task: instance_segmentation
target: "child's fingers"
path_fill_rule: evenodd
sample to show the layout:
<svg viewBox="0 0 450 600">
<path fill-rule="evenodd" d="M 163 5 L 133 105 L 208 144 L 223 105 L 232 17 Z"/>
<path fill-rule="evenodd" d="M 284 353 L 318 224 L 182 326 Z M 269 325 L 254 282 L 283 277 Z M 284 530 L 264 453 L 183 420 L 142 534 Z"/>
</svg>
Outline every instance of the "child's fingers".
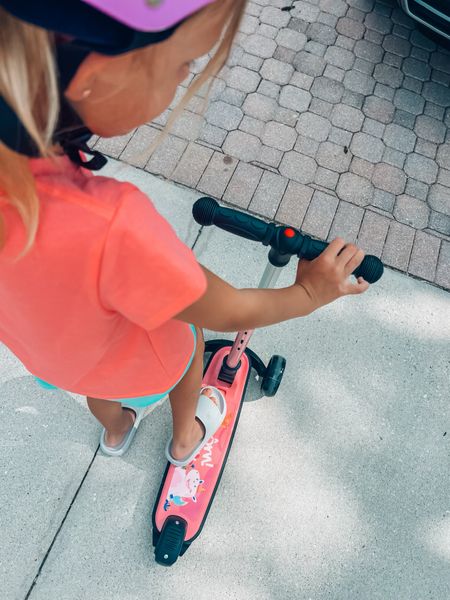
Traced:
<svg viewBox="0 0 450 600">
<path fill-rule="evenodd" d="M 363 277 L 358 277 L 356 283 L 350 283 L 349 281 L 349 289 L 348 293 L 351 294 L 360 294 L 366 291 L 369 287 L 369 283 L 362 278 Z"/>
<path fill-rule="evenodd" d="M 344 272 L 346 276 L 348 276 L 355 271 L 355 270 L 362 262 L 364 258 L 365 254 L 363 251 L 355 247 L 355 251 L 346 264 L 344 268 Z"/>
<path fill-rule="evenodd" d="M 330 242 L 326 249 L 322 252 L 322 256 L 330 256 L 337 257 L 346 245 L 346 242 L 341 238 L 336 238 L 331 242 Z"/>
</svg>

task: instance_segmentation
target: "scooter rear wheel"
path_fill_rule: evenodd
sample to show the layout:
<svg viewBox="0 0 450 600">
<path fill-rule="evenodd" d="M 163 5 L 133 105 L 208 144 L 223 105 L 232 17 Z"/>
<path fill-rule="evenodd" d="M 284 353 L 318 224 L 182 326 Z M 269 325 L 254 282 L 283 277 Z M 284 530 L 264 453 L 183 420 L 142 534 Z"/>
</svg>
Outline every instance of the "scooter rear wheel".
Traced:
<svg viewBox="0 0 450 600">
<path fill-rule="evenodd" d="M 165 566 L 170 566 L 174 564 L 182 552 L 187 526 L 186 521 L 182 518 L 175 516 L 169 516 L 166 520 L 164 524 L 155 547 L 155 559 L 158 564 Z"/>
<path fill-rule="evenodd" d="M 261 390 L 265 396 L 271 397 L 276 394 L 282 380 L 286 364 L 286 359 L 279 355 L 273 355 L 268 364 L 261 382 Z"/>
</svg>

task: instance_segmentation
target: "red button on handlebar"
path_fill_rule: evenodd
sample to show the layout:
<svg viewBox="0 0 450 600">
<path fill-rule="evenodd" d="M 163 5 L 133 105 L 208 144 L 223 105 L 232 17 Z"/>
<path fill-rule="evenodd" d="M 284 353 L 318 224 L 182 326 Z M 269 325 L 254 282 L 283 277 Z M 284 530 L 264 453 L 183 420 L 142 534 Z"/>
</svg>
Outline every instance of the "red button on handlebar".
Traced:
<svg viewBox="0 0 450 600">
<path fill-rule="evenodd" d="M 295 237 L 296 233 L 294 229 L 290 228 L 286 228 L 284 231 L 284 235 L 289 238 L 291 238 Z"/>
</svg>

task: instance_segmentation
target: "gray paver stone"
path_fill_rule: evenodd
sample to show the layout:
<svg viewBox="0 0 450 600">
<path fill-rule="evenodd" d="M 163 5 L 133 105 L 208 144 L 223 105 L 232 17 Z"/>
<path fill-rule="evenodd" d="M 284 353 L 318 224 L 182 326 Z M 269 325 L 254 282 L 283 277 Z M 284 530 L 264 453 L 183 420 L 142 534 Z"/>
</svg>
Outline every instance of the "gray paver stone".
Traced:
<svg viewBox="0 0 450 600">
<path fill-rule="evenodd" d="M 388 86 L 381 83 L 377 83 L 374 90 L 374 95 L 381 98 L 391 101 L 393 100 L 395 94 L 395 90 Z"/>
<path fill-rule="evenodd" d="M 446 107 L 450 106 L 450 87 L 433 82 L 425 82 L 423 87 L 422 94 L 425 99 L 434 103 L 440 106 Z"/>
<path fill-rule="evenodd" d="M 267 217 L 273 219 L 280 203 L 288 183 L 288 180 L 284 177 L 269 171 L 265 171 L 258 185 L 249 207 L 252 211 Z"/>
<path fill-rule="evenodd" d="M 371 254 L 380 257 L 383 249 L 390 223 L 390 219 L 384 216 L 369 210 L 366 210 L 357 239 L 357 243 L 367 254 Z"/>
<path fill-rule="evenodd" d="M 256 17 L 249 14 L 244 14 L 240 24 L 240 28 L 239 28 L 242 33 L 249 34 L 254 33 L 259 25 L 259 21 Z"/>
<path fill-rule="evenodd" d="M 286 28 L 279 31 L 275 41 L 281 46 L 293 50 L 297 52 L 303 49 L 307 41 L 307 36 L 303 33 L 298 32 L 294 30 Z"/>
<path fill-rule="evenodd" d="M 433 102 L 426 102 L 425 105 L 424 114 L 430 116 L 439 120 L 444 120 L 445 110 L 444 108 L 432 103 Z"/>
<path fill-rule="evenodd" d="M 323 57 L 326 51 L 327 46 L 316 41 L 312 40 L 309 40 L 305 46 L 305 51 L 309 52 L 314 55 L 316 55 L 320 57 Z"/>
<path fill-rule="evenodd" d="M 327 239 L 336 211 L 338 204 L 338 198 L 316 190 L 307 211 L 303 222 L 302 229 L 305 233 L 315 236 L 322 239 Z"/>
<path fill-rule="evenodd" d="M 371 179 L 375 165 L 372 163 L 358 157 L 354 156 L 352 159 L 350 167 L 350 171 L 362 176 L 368 179 Z"/>
<path fill-rule="evenodd" d="M 417 29 L 412 32 L 410 40 L 412 44 L 421 48 L 425 50 L 431 51 L 436 49 L 436 43 L 429 37 L 423 34 L 420 30 Z"/>
<path fill-rule="evenodd" d="M 344 78 L 344 84 L 346 88 L 357 93 L 365 95 L 370 95 L 373 91 L 375 86 L 375 82 L 372 77 L 363 72 L 352 70 L 347 72 Z"/>
<path fill-rule="evenodd" d="M 450 290 L 450 243 L 444 240 L 443 239 L 441 246 L 436 273 L 435 282 L 440 285 Z"/>
<path fill-rule="evenodd" d="M 423 85 L 421 81 L 408 76 L 405 76 L 403 83 L 404 88 L 414 92 L 420 94 L 422 89 L 422 85 Z"/>
<path fill-rule="evenodd" d="M 290 151 L 285 154 L 280 164 L 279 169 L 280 173 L 286 177 L 295 181 L 306 184 L 313 182 L 317 166 L 315 160 L 310 157 L 300 154 L 295 151 Z"/>
<path fill-rule="evenodd" d="M 355 108 L 361 109 L 363 105 L 364 101 L 364 95 L 349 90 L 345 90 L 342 100 L 342 103 Z"/>
<path fill-rule="evenodd" d="M 233 204 L 247 209 L 249 205 L 257 186 L 264 172 L 261 168 L 248 164 L 240 162 L 237 166 L 224 194 L 224 200 Z"/>
<path fill-rule="evenodd" d="M 428 195 L 429 189 L 429 185 L 411 178 L 409 177 L 407 181 L 406 190 L 405 188 L 405 193 L 418 199 L 424 201 L 426 200 Z"/>
<path fill-rule="evenodd" d="M 260 15 L 260 21 L 271 25 L 278 28 L 286 27 L 290 19 L 289 13 L 281 11 L 279 8 L 271 6 L 265 6 L 262 11 Z"/>
<path fill-rule="evenodd" d="M 348 5 L 342 0 L 320 0 L 319 5 L 322 11 L 333 15 L 339 17 L 343 16 L 347 13 Z"/>
<path fill-rule="evenodd" d="M 263 79 L 258 87 L 257 92 L 271 98 L 277 99 L 281 88 L 281 86 L 272 82 Z"/>
<path fill-rule="evenodd" d="M 315 77 L 322 75 L 326 65 L 326 61 L 322 57 L 314 55 L 304 50 L 298 53 L 295 58 L 293 62 L 293 66 L 300 72 L 310 76 Z"/>
<path fill-rule="evenodd" d="M 239 129 L 255 136 L 261 138 L 265 128 L 265 122 L 255 118 L 245 115 L 240 124 Z"/>
<path fill-rule="evenodd" d="M 227 84 L 228 86 L 242 91 L 248 93 L 254 92 L 257 88 L 261 80 L 260 74 L 246 68 L 240 66 L 236 66 L 231 69 L 227 78 Z"/>
<path fill-rule="evenodd" d="M 418 230 L 416 233 L 411 255 L 408 272 L 429 281 L 434 281 L 440 245 L 440 239 L 425 232 Z"/>
<path fill-rule="evenodd" d="M 308 28 L 306 34 L 309 39 L 313 40 L 328 46 L 334 44 L 335 40 L 336 42 L 337 34 L 335 28 L 319 22 L 313 22 Z"/>
<path fill-rule="evenodd" d="M 210 104 L 205 115 L 206 120 L 211 124 L 226 130 L 232 130 L 237 128 L 243 117 L 243 113 L 241 109 L 222 101 L 217 101 Z"/>
<path fill-rule="evenodd" d="M 440 144 L 440 143 L 444 142 L 446 133 L 446 127 L 442 122 L 432 118 L 426 115 L 421 115 L 416 118 L 415 130 L 416 134 L 422 138 L 429 141 Z"/>
<path fill-rule="evenodd" d="M 202 115 L 195 114 L 185 110 L 181 114 L 174 123 L 171 131 L 173 134 L 185 139 L 192 141 L 196 140 L 204 122 L 204 119 Z"/>
<path fill-rule="evenodd" d="M 448 53 L 444 54 L 443 52 L 438 51 L 432 53 L 431 57 L 430 62 L 433 67 L 442 71 L 450 75 L 450 63 Z"/>
<path fill-rule="evenodd" d="M 346 130 L 335 127 L 332 128 L 328 137 L 328 141 L 330 141 L 341 146 L 349 146 L 351 142 L 352 138 L 352 133 Z"/>
<path fill-rule="evenodd" d="M 276 49 L 277 44 L 274 40 L 260 35 L 255 33 L 248 36 L 246 40 L 243 43 L 243 47 L 246 52 L 253 54 L 262 58 L 269 58 L 272 56 Z"/>
<path fill-rule="evenodd" d="M 370 29 L 366 29 L 364 36 L 364 40 L 365 39 L 380 46 L 381 46 L 383 39 L 384 36 L 378 32 L 374 30 Z"/>
<path fill-rule="evenodd" d="M 429 223 L 429 228 L 436 231 L 441 233 L 450 237 L 450 216 L 435 211 L 431 211 Z"/>
<path fill-rule="evenodd" d="M 278 105 L 274 99 L 259 93 L 248 94 L 242 108 L 245 114 L 264 121 L 268 121 L 271 120 L 275 113 Z"/>
<path fill-rule="evenodd" d="M 431 69 L 429 65 L 425 62 L 411 57 L 407 57 L 402 64 L 402 69 L 405 74 L 421 81 L 427 81 L 430 77 L 431 73 Z"/>
<path fill-rule="evenodd" d="M 416 116 L 408 112 L 398 109 L 396 109 L 395 112 L 393 122 L 398 125 L 405 127 L 412 130 L 414 127 Z"/>
<path fill-rule="evenodd" d="M 172 175 L 173 180 L 189 187 L 196 187 L 201 177 L 211 158 L 213 151 L 210 149 L 195 143 L 190 142 L 188 145 L 175 170 Z"/>
<path fill-rule="evenodd" d="M 263 65 L 260 71 L 260 73 L 265 79 L 273 82 L 277 84 L 288 84 L 294 72 L 294 68 L 290 65 L 286 63 L 280 61 L 273 58 L 265 60 Z"/>
<path fill-rule="evenodd" d="M 277 221 L 294 226 L 294 227 L 301 228 L 303 221 L 305 215 L 311 200 L 314 190 L 311 188 L 291 180 L 288 185 L 279 207 L 276 216 Z"/>
<path fill-rule="evenodd" d="M 361 58 L 357 58 L 355 61 L 354 65 L 354 69 L 368 75 L 372 75 L 373 71 L 374 71 L 375 65 L 372 63 L 368 61 Z"/>
<path fill-rule="evenodd" d="M 334 106 L 331 115 L 331 121 L 336 127 L 340 127 L 354 133 L 360 130 L 364 120 L 364 116 L 360 110 L 344 104 L 339 104 Z"/>
<path fill-rule="evenodd" d="M 250 70 L 259 71 L 263 63 L 264 59 L 245 52 L 244 52 L 240 60 L 240 66 L 250 69 Z"/>
<path fill-rule="evenodd" d="M 362 39 L 365 31 L 365 26 L 361 23 L 347 17 L 341 17 L 336 26 L 336 31 L 341 34 L 354 40 Z"/>
<path fill-rule="evenodd" d="M 262 137 L 262 141 L 265 145 L 270 146 L 283 151 L 291 150 L 294 146 L 297 136 L 294 128 L 274 121 L 269 121 L 266 126 Z"/>
<path fill-rule="evenodd" d="M 355 56 L 351 51 L 335 46 L 328 47 L 324 56 L 325 60 L 330 64 L 345 70 L 347 70 L 351 68 L 355 60 Z"/>
<path fill-rule="evenodd" d="M 436 160 L 439 165 L 444 168 L 450 170 L 450 144 L 448 143 L 440 146 L 437 152 Z"/>
<path fill-rule="evenodd" d="M 335 81 L 342 82 L 344 78 L 345 74 L 344 70 L 339 68 L 332 65 L 327 65 L 324 72 L 324 77 L 335 80 Z"/>
<path fill-rule="evenodd" d="M 246 97 L 246 93 L 236 89 L 232 88 L 226 87 L 221 95 L 220 99 L 224 102 L 238 107 L 241 107 Z"/>
<path fill-rule="evenodd" d="M 328 240 L 334 239 L 337 237 L 341 237 L 348 243 L 355 243 L 357 238 L 360 227 L 364 214 L 364 209 L 344 201 L 340 201 L 329 233 Z"/>
<path fill-rule="evenodd" d="M 277 32 L 277 28 L 265 23 L 262 23 L 259 27 L 255 33 L 271 39 L 275 39 Z"/>
<path fill-rule="evenodd" d="M 372 183 L 378 188 L 397 195 L 403 193 L 406 185 L 406 177 L 404 173 L 401 169 L 385 163 L 377 163 L 375 166 L 372 178 Z"/>
<path fill-rule="evenodd" d="M 320 143 L 310 138 L 304 137 L 306 136 L 298 135 L 297 141 L 295 145 L 294 149 L 301 154 L 315 158 L 319 147 Z"/>
<path fill-rule="evenodd" d="M 250 162 L 257 159 L 261 146 L 261 141 L 256 137 L 245 132 L 237 130 L 229 133 L 223 145 L 224 152 L 234 157 L 246 162 Z"/>
<path fill-rule="evenodd" d="M 318 141 L 325 141 L 327 138 L 331 128 L 330 124 L 328 120 L 313 113 L 307 112 L 301 114 L 297 122 L 296 128 L 298 133 L 306 137 L 308 137 Z"/>
<path fill-rule="evenodd" d="M 277 60 L 287 64 L 292 65 L 296 54 L 296 51 L 280 46 L 278 46 L 273 56 L 273 58 Z M 291 29 L 286 31 L 292 31 Z"/>
<path fill-rule="evenodd" d="M 161 133 L 160 131 L 146 125 L 143 125 L 136 130 L 133 136 L 120 156 L 120 159 L 127 163 L 143 168 L 148 161 L 152 153 L 152 147 L 154 142 Z"/>
<path fill-rule="evenodd" d="M 393 88 L 398 88 L 401 86 L 404 76 L 402 72 L 398 68 L 382 63 L 376 65 L 373 76 L 379 82 Z"/>
<path fill-rule="evenodd" d="M 428 202 L 431 208 L 434 210 L 444 214 L 450 217 L 450 188 L 444 186 L 439 184 L 435 184 L 431 189 L 428 198 Z"/>
<path fill-rule="evenodd" d="M 338 17 L 325 12 L 321 12 L 318 17 L 318 22 L 323 23 L 330 26 L 331 27 L 335 28 L 336 25 L 338 20 Z"/>
<path fill-rule="evenodd" d="M 273 120 L 274 120 L 290 127 L 295 127 L 296 124 L 299 117 L 299 113 L 295 111 L 283 107 L 279 107 L 276 111 Z"/>
<path fill-rule="evenodd" d="M 414 229 L 396 221 L 391 221 L 388 233 L 381 258 L 386 265 L 402 270 L 406 270 L 409 262 L 412 246 L 414 241 L 415 231 Z"/>
<path fill-rule="evenodd" d="M 237 165 L 237 161 L 233 159 L 225 161 L 225 156 L 219 152 L 215 152 L 211 159 L 200 180 L 197 189 L 201 191 L 217 198 L 221 198 L 232 176 Z"/>
<path fill-rule="evenodd" d="M 414 132 L 406 128 L 393 123 L 387 125 L 385 130 L 384 141 L 390 147 L 406 153 L 413 152 L 416 140 L 416 136 Z"/>
<path fill-rule="evenodd" d="M 413 227 L 416 229 L 422 229 L 427 228 L 430 214 L 430 209 L 426 203 L 408 195 L 404 194 L 397 197 L 393 214 L 397 221 Z"/>
<path fill-rule="evenodd" d="M 339 178 L 339 174 L 322 167 L 319 167 L 316 172 L 315 178 L 314 179 L 314 183 L 323 187 L 334 191 L 336 187 Z"/>
<path fill-rule="evenodd" d="M 314 80 L 314 78 L 309 75 L 304 74 L 297 71 L 295 71 L 291 79 L 290 83 L 295 86 L 308 91 L 311 87 Z"/>
<path fill-rule="evenodd" d="M 381 140 L 371 135 L 360 132 L 355 134 L 354 134 L 350 148 L 353 154 L 370 162 L 376 163 L 381 160 L 385 146 Z"/>
<path fill-rule="evenodd" d="M 311 101 L 311 94 L 307 91 L 296 87 L 291 85 L 286 85 L 288 86 L 283 87 L 280 93 L 279 104 L 284 107 L 291 109 L 295 111 L 302 112 L 308 109 Z"/>
<path fill-rule="evenodd" d="M 438 175 L 438 183 L 450 188 L 450 171 L 445 169 L 440 169 Z"/>
<path fill-rule="evenodd" d="M 387 146 L 383 154 L 382 161 L 388 164 L 402 169 L 404 165 L 406 158 L 406 154 L 402 152 Z"/>
<path fill-rule="evenodd" d="M 375 96 L 368 96 L 365 100 L 362 110 L 367 116 L 371 118 L 386 124 L 391 122 L 394 115 L 394 107 L 391 102 L 382 98 Z"/>
<path fill-rule="evenodd" d="M 425 102 L 423 98 L 419 95 L 409 90 L 401 89 L 396 91 L 394 99 L 394 105 L 398 108 L 414 115 L 422 114 Z"/>
<path fill-rule="evenodd" d="M 228 131 L 222 129 L 209 124 L 205 122 L 200 133 L 199 140 L 203 141 L 214 146 L 221 147 L 228 133 Z"/>
<path fill-rule="evenodd" d="M 391 20 L 389 17 L 383 16 L 375 12 L 367 13 L 367 15 L 364 22 L 367 27 L 376 31 L 382 34 L 388 34 L 392 29 L 393 25 Z"/>
<path fill-rule="evenodd" d="M 432 159 L 435 159 L 437 151 L 438 145 L 434 143 L 428 141 L 418 137 L 415 148 L 415 152 L 422 155 Z"/>
<path fill-rule="evenodd" d="M 341 174 L 336 191 L 339 198 L 346 201 L 359 206 L 364 207 L 371 204 L 374 193 L 374 188 L 370 181 L 360 176 L 350 172 Z"/>
<path fill-rule="evenodd" d="M 301 19 L 294 17 L 292 17 L 287 27 L 301 33 L 305 33 L 307 29 L 308 25 L 308 22 L 304 21 Z"/>
<path fill-rule="evenodd" d="M 385 130 L 385 125 L 375 120 L 368 118 L 366 118 L 363 126 L 362 131 L 376 137 L 382 138 Z"/>
<path fill-rule="evenodd" d="M 425 183 L 432 184 L 436 181 L 438 169 L 437 165 L 433 160 L 415 153 L 412 153 L 407 157 L 404 168 L 407 175 Z"/>
<path fill-rule="evenodd" d="M 407 40 L 395 35 L 390 34 L 385 36 L 383 43 L 383 48 L 387 51 L 401 57 L 405 57 L 409 56 L 411 48 L 411 44 Z"/>
<path fill-rule="evenodd" d="M 321 142 L 316 158 L 318 164 L 333 171 L 340 173 L 347 171 L 352 157 L 351 156 L 350 152 L 345 152 L 343 147 L 327 141 L 322 143 Z"/>
<path fill-rule="evenodd" d="M 278 168 L 279 165 L 283 156 L 283 152 L 274 148 L 263 145 L 258 158 L 258 162 L 276 168 Z"/>
<path fill-rule="evenodd" d="M 181 157 L 187 146 L 187 142 L 184 140 L 169 134 L 155 150 L 144 169 L 156 175 L 161 175 L 168 178 L 176 167 Z"/>
<path fill-rule="evenodd" d="M 389 192 L 383 191 L 385 190 L 375 189 L 373 198 L 371 204 L 375 207 L 379 208 L 387 212 L 392 212 L 395 204 L 395 195 Z"/>
<path fill-rule="evenodd" d="M 354 49 L 354 54 L 358 57 L 362 58 L 373 63 L 377 63 L 381 62 L 384 53 L 382 47 L 375 43 L 369 41 L 365 39 L 363 39 L 356 42 Z"/>
<path fill-rule="evenodd" d="M 112 138 L 101 138 L 97 141 L 95 145 L 95 149 L 109 156 L 114 158 L 118 158 L 123 151 L 125 150 L 128 143 L 132 137 L 135 132 L 135 129 L 127 134 L 121 136 L 117 136 Z"/>
<path fill-rule="evenodd" d="M 384 63 L 397 68 L 401 67 L 402 61 L 403 60 L 400 56 L 386 52 L 385 53 L 383 57 L 383 63 Z"/>
<path fill-rule="evenodd" d="M 340 101 L 342 97 L 344 90 L 343 84 L 337 81 L 324 77 L 317 77 L 314 82 L 310 90 L 312 95 L 316 97 L 331 103 L 336 103 Z"/>
<path fill-rule="evenodd" d="M 309 110 L 314 113 L 326 118 L 330 117 L 333 106 L 334 105 L 330 103 L 318 98 L 313 98 L 310 105 Z"/>
<path fill-rule="evenodd" d="M 311 23 L 315 22 L 321 10 L 318 7 L 303 1 L 296 1 L 294 7 L 291 13 L 293 17 Z"/>
</svg>

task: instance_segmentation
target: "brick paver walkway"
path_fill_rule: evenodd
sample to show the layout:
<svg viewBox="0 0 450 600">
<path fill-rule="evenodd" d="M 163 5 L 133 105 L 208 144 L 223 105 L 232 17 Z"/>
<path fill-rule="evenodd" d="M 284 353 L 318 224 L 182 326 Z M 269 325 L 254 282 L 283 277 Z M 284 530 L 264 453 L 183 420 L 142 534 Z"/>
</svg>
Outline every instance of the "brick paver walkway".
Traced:
<svg viewBox="0 0 450 600">
<path fill-rule="evenodd" d="M 338 235 L 361 245 L 367 252 L 379 255 L 386 264 L 450 290 L 450 134 L 450 52 L 423 35 L 393 0 L 313 0 L 293 2 L 291 10 L 283 10 L 292 0 L 254 0 L 250 2 L 231 59 L 215 83 L 206 115 L 202 117 L 202 99 L 194 98 L 162 145 L 151 156 L 148 148 L 166 122 L 169 112 L 129 135 L 97 142 L 96 147 L 105 153 L 258 214 L 293 225 L 314 236 L 328 240 Z M 192 72 L 199 72 L 203 61 L 198 61 Z"/>
</svg>

